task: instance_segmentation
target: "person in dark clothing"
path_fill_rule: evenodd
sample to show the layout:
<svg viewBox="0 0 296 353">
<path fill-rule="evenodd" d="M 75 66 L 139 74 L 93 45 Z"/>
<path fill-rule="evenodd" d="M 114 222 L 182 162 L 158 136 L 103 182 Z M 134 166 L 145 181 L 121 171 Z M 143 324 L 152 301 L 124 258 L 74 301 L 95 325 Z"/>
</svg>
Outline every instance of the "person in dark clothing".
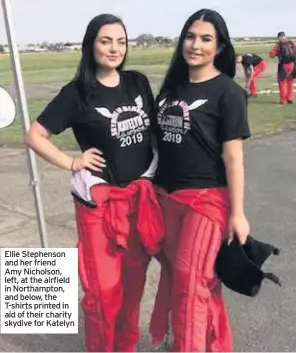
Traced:
<svg viewBox="0 0 296 353">
<path fill-rule="evenodd" d="M 243 141 L 251 136 L 247 114 L 247 92 L 233 80 L 236 72 L 236 58 L 227 27 L 222 17 L 214 10 L 204 9 L 193 14 L 185 23 L 168 71 L 156 100 L 157 104 L 157 136 L 159 155 L 159 163 L 154 180 L 155 186 L 162 208 L 166 229 L 163 250 L 162 270 L 150 330 L 154 342 L 159 343 L 165 336 L 169 327 L 168 318 L 171 312 L 171 325 L 174 338 L 171 352 L 231 352 L 233 348 L 232 333 L 222 292 L 222 285 L 215 271 L 215 262 L 223 239 L 231 240 L 236 233 L 242 245 L 246 240 L 251 228 L 244 212 L 244 182 Z"/>
<path fill-rule="evenodd" d="M 153 147 L 152 120 L 154 113 L 154 98 L 147 77 L 137 72 L 123 70 L 127 49 L 127 36 L 125 27 L 121 20 L 114 15 L 104 14 L 94 18 L 88 25 L 82 45 L 82 56 L 76 77 L 63 87 L 54 99 L 50 102 L 32 125 L 26 136 L 26 144 L 51 164 L 72 172 L 71 183 L 71 190 L 74 200 L 78 238 L 79 274 L 84 296 L 82 303 L 85 319 L 85 332 L 86 350 L 90 352 L 123 352 L 136 351 L 136 344 L 139 338 L 138 320 L 140 303 L 145 284 L 146 271 L 152 255 L 157 253 L 164 233 L 161 210 L 151 181 L 157 166 L 157 150 Z M 81 153 L 74 158 L 57 148 L 50 140 L 51 135 L 58 135 L 68 128 L 72 128 Z"/>
<path fill-rule="evenodd" d="M 288 39 L 288 38 L 284 32 L 278 32 L 278 42 L 275 44 L 270 52 L 270 58 L 278 57 L 278 63 L 277 78 L 279 87 L 280 103 L 284 105 L 288 103 L 289 104 L 293 104 L 294 98 L 294 80 L 296 77 L 296 43 Z"/>
<path fill-rule="evenodd" d="M 243 55 L 238 55 L 236 61 L 236 62 L 241 64 L 243 67 L 246 80 L 246 89 L 248 89 L 250 93 L 250 96 L 256 97 L 258 93 L 257 90 L 257 78 L 266 70 L 267 66 L 267 62 L 259 56 L 255 54 L 247 54 Z"/>
</svg>

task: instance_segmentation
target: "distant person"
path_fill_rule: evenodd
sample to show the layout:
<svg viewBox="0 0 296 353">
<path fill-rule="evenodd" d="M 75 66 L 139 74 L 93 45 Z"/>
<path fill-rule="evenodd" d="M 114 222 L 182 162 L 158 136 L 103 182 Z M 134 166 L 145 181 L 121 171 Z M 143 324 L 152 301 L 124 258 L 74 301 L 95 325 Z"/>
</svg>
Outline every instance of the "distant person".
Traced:
<svg viewBox="0 0 296 353">
<path fill-rule="evenodd" d="M 250 93 L 250 96 L 257 97 L 258 91 L 257 93 L 257 88 L 256 84 L 257 80 L 258 77 L 263 74 L 267 67 L 267 63 L 264 59 L 259 56 L 255 54 L 247 54 L 243 55 L 238 55 L 236 61 L 236 62 L 241 64 L 243 66 L 246 82 L 246 89 L 248 89 Z"/>
<path fill-rule="evenodd" d="M 278 57 L 278 63 L 277 78 L 279 86 L 280 102 L 282 104 L 293 104 L 294 98 L 294 80 L 296 77 L 296 45 L 293 41 L 289 40 L 284 32 L 278 32 L 278 42 L 275 44 L 270 53 L 270 57 L 273 58 Z"/>
<path fill-rule="evenodd" d="M 223 298 L 221 282 L 215 271 L 215 261 L 223 239 L 231 240 L 236 232 L 241 243 L 245 243 L 250 230 L 244 207 L 244 164 L 243 141 L 250 136 L 247 112 L 247 95 L 244 89 L 233 80 L 236 70 L 236 58 L 227 27 L 222 17 L 215 11 L 203 9 L 190 16 L 183 28 L 172 61 L 157 98 L 157 136 L 159 152 L 159 163 L 154 180 L 165 220 L 166 233 L 163 245 L 163 258 L 161 278 L 150 329 L 154 343 L 160 343 L 168 329 L 168 313 L 171 312 L 172 333 L 174 338 L 171 351 L 176 352 L 231 352 L 233 348 L 233 339 L 225 302 Z M 160 317 L 159 312 L 166 317 Z"/>
<path fill-rule="evenodd" d="M 76 77 L 62 88 L 58 94 L 48 105 L 32 125 L 26 137 L 26 144 L 47 161 L 56 166 L 72 172 L 71 191 L 74 197 L 77 227 L 78 231 L 79 275 L 84 294 L 82 302 L 85 318 L 85 328 L 86 350 L 90 352 L 135 351 L 139 335 L 138 323 L 139 317 L 139 307 L 144 288 L 147 268 L 152 254 L 157 253 L 163 230 L 161 212 L 151 180 L 157 165 L 157 152 L 153 149 L 152 130 L 152 118 L 154 114 L 154 99 L 147 77 L 139 73 L 123 70 L 127 52 L 127 36 L 125 27 L 121 20 L 113 15 L 104 14 L 94 18 L 88 25 L 82 44 L 82 56 Z M 50 140 L 50 136 L 59 134 L 68 128 L 72 128 L 81 152 L 79 156 L 73 158 L 56 147 Z"/>
</svg>

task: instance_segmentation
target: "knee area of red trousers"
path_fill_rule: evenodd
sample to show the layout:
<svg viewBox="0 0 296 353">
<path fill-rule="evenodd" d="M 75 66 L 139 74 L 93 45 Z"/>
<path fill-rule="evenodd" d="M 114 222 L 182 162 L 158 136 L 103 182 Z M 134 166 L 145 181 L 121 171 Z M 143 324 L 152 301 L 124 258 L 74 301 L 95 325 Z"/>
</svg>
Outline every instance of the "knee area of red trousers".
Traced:
<svg viewBox="0 0 296 353">
<path fill-rule="evenodd" d="M 134 235 L 129 241 L 127 251 L 123 254 L 122 259 L 122 265 L 123 269 L 129 271 L 137 273 L 138 272 L 143 272 L 148 266 L 150 262 L 152 257 L 146 252 L 139 239 L 135 239 Z M 139 237 L 139 235 L 135 236 Z"/>
<path fill-rule="evenodd" d="M 200 300 L 204 301 L 208 301 L 214 291 L 212 283 L 216 280 L 213 278 L 209 278 L 202 276 L 198 275 L 192 272 L 174 271 L 173 290 L 173 297 L 178 296 L 186 296 L 193 297 L 197 296 Z"/>
<path fill-rule="evenodd" d="M 96 290 L 87 290 L 84 294 L 84 296 L 81 302 L 82 309 L 87 312 L 94 312 L 98 311 L 98 308 L 103 309 L 110 312 L 116 312 L 120 309 L 122 304 L 123 294 L 122 284 L 123 283 L 119 282 L 111 288 L 96 288 Z"/>
<path fill-rule="evenodd" d="M 86 292 L 81 302 L 81 304 L 82 308 L 86 311 L 92 311 L 97 309 L 98 305 L 106 307 L 110 306 L 110 308 L 114 306 L 114 307 L 119 305 L 117 304 L 121 304 L 122 298 L 122 290 L 121 285 L 108 290 L 102 290 L 100 294 L 100 295 L 93 294 L 90 292 Z"/>
<path fill-rule="evenodd" d="M 134 276 L 140 275 L 142 276 L 146 271 L 151 260 L 151 256 L 147 254 L 143 253 L 142 253 L 134 255 L 126 254 L 127 255 L 124 259 L 123 257 L 122 266 L 122 273 L 131 276 L 136 275 Z"/>
<path fill-rule="evenodd" d="M 173 265 L 173 283 L 177 286 L 181 288 L 188 288 L 195 285 L 206 292 L 204 293 L 212 292 L 216 292 L 220 287 L 220 281 L 218 278 L 214 268 L 214 259 L 209 257 L 204 259 L 208 263 L 203 263 L 196 266 L 187 262 L 183 262 L 179 261 Z"/>
</svg>

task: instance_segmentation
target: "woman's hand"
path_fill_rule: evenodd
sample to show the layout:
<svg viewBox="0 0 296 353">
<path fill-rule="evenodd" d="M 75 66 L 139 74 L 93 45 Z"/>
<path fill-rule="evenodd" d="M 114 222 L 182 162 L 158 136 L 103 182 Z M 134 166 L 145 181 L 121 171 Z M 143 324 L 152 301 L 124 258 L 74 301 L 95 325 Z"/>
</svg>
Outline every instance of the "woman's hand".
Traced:
<svg viewBox="0 0 296 353">
<path fill-rule="evenodd" d="M 231 242 L 234 236 L 234 234 L 236 234 L 241 244 L 243 244 L 246 242 L 247 238 L 250 233 L 250 227 L 249 223 L 244 214 L 234 215 L 236 214 L 231 214 L 229 220 L 228 227 L 229 243 Z"/>
<path fill-rule="evenodd" d="M 103 154 L 101 151 L 95 148 L 91 148 L 87 150 L 79 157 L 74 157 L 72 164 L 72 170 L 75 171 L 79 171 L 79 170 L 87 168 L 93 170 L 93 171 L 102 172 L 104 167 L 106 167 L 105 160 L 102 156 Z"/>
</svg>

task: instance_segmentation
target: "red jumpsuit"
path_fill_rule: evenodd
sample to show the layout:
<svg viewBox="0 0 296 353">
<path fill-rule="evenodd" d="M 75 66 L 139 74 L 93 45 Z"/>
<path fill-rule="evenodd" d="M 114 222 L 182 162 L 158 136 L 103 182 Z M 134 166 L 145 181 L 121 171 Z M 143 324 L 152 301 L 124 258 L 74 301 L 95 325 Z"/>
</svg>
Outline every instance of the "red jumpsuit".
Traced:
<svg viewBox="0 0 296 353">
<path fill-rule="evenodd" d="M 264 60 L 262 60 L 258 65 L 254 66 L 254 68 L 252 76 L 250 80 L 250 94 L 253 96 L 257 96 L 257 86 L 256 88 L 257 78 L 266 70 L 267 66 L 267 62 Z"/>
<path fill-rule="evenodd" d="M 171 352 L 181 352 L 228 352 L 233 350 L 233 339 L 225 304 L 223 298 L 221 284 L 214 271 L 214 263 L 224 234 L 229 212 L 229 204 L 227 188 L 181 190 L 168 194 L 162 188 L 157 188 L 160 202 L 163 212 L 166 230 L 166 236 L 164 241 L 162 259 L 162 272 L 150 327 L 150 332 L 155 343 L 161 342 L 169 330 L 169 312 L 171 312 L 171 319 L 174 342 Z"/>
<path fill-rule="evenodd" d="M 153 187 L 150 181 L 144 179 L 140 179 L 133 182 L 124 188 L 111 186 L 107 184 L 95 185 L 90 188 L 91 198 L 97 202 L 97 208 L 90 208 L 75 200 L 76 219 L 79 238 L 78 244 L 79 258 L 79 274 L 84 293 L 82 304 L 85 317 L 85 339 L 88 352 L 134 351 L 139 337 L 138 324 L 140 303 L 145 285 L 146 271 L 152 255 L 159 251 L 159 244 L 162 239 L 164 231 L 161 210 Z"/>
<path fill-rule="evenodd" d="M 282 63 L 284 64 L 279 63 L 277 77 L 279 86 L 280 96 L 280 100 L 281 104 L 286 104 L 287 102 L 292 103 L 294 99 L 294 83 L 293 72 L 295 68 L 295 62 L 290 62 L 288 63 Z M 275 58 L 279 53 L 279 45 L 277 42 L 272 49 L 270 53 L 270 58 Z M 287 42 L 287 38 L 285 36 L 282 40 L 283 42 Z M 296 49 L 296 44 L 295 47 Z"/>
</svg>

